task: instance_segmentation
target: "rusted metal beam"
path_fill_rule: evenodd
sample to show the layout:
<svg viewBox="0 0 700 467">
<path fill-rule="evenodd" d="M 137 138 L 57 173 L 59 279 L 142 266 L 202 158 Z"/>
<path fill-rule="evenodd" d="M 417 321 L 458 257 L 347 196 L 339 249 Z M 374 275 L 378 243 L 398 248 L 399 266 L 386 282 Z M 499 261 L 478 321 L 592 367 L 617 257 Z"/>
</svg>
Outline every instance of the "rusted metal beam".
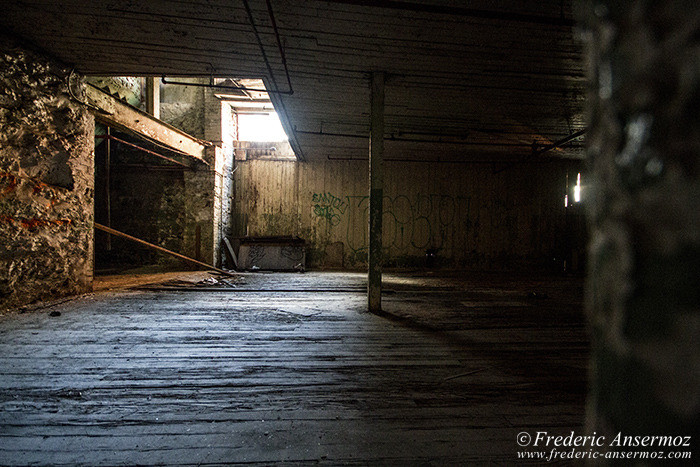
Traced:
<svg viewBox="0 0 700 467">
<path fill-rule="evenodd" d="M 94 115 L 97 120 L 107 125 L 134 133 L 167 146 L 178 152 L 204 162 L 204 156 L 206 143 L 191 136 L 184 132 L 161 121 L 148 114 L 117 99 L 89 83 L 86 87 L 89 103 L 100 109 L 101 113 L 95 110 Z"/>
<path fill-rule="evenodd" d="M 109 227 L 104 226 L 98 223 L 94 223 L 95 228 L 110 234 L 118 236 L 147 247 L 175 257 L 187 262 L 218 272 L 218 273 L 233 277 L 238 277 L 237 275 L 216 267 L 180 254 L 159 246 L 145 241 L 119 231 Z"/>
<path fill-rule="evenodd" d="M 114 140 L 126 145 L 142 151 L 178 165 L 183 167 L 187 169 L 193 170 L 191 167 L 176 160 L 160 154 L 156 152 L 142 147 L 119 138 L 113 136 L 108 133 L 107 135 L 98 135 L 94 137 L 99 138 L 106 139 L 108 144 L 110 140 Z"/>
</svg>

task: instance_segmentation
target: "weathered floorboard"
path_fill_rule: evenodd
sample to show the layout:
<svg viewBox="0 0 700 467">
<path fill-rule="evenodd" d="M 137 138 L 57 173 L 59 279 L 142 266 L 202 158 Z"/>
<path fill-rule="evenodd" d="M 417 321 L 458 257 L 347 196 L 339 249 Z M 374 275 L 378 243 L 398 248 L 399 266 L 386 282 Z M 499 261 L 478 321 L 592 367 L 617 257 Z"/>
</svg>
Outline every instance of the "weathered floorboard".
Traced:
<svg viewBox="0 0 700 467">
<path fill-rule="evenodd" d="M 237 286 L 250 292 L 168 291 L 128 291 L 97 294 L 34 312 L 0 317 L 0 464 L 109 465 L 155 464 L 176 465 L 255 463 L 377 465 L 495 463 L 517 463 L 515 436 L 521 431 L 545 430 L 566 435 L 582 425 L 588 347 L 580 304 L 579 279 L 484 276 L 474 278 L 386 275 L 393 293 L 383 298 L 386 318 L 364 313 L 365 297 L 362 293 L 279 292 L 274 289 L 357 287 L 365 280 L 361 274 L 245 274 Z M 547 298 L 527 298 L 532 290 Z M 60 317 L 49 317 L 49 311 L 60 311 Z"/>
</svg>

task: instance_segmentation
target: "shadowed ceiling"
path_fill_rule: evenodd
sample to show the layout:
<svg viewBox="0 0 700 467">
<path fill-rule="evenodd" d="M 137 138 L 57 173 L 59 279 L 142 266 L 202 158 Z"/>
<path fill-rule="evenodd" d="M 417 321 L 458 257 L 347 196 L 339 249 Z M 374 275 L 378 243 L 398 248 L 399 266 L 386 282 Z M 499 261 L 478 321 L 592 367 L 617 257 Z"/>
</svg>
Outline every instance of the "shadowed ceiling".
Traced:
<svg viewBox="0 0 700 467">
<path fill-rule="evenodd" d="M 401 160 L 464 160 L 507 161 L 556 157 L 579 158 L 584 154 L 580 138 L 543 154 L 533 152 L 583 129 L 584 76 L 581 45 L 575 38 L 570 1 L 435 1 L 347 0 L 325 1 L 300 0 L 90 1 L 49 1 L 28 0 L 3 2 L 2 29 L 31 43 L 88 75 L 154 76 L 205 76 L 264 79 L 269 89 L 283 92 L 271 96 L 301 159 L 366 158 L 368 151 L 369 117 L 369 77 L 374 70 L 386 72 L 385 158 Z"/>
</svg>

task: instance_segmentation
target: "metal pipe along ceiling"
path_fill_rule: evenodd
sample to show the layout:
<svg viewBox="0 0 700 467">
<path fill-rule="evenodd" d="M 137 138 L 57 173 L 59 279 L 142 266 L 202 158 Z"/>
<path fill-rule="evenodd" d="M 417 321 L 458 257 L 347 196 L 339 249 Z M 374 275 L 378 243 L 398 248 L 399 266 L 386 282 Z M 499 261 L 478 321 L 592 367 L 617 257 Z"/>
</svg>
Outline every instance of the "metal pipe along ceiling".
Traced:
<svg viewBox="0 0 700 467">
<path fill-rule="evenodd" d="M 262 92 L 285 95 L 293 95 L 294 93 L 289 72 L 285 53 L 281 43 L 281 39 L 270 0 L 266 0 L 267 10 L 274 33 L 278 49 L 284 69 L 288 90 L 284 91 L 279 90 L 274 74 L 260 37 L 259 32 L 255 24 L 251 9 L 247 0 L 243 0 L 247 15 L 255 36 L 268 72 L 268 74 L 275 88 L 274 90 L 251 88 L 240 86 L 217 85 L 212 82 L 208 84 L 202 83 L 192 83 L 173 81 L 167 81 L 166 76 L 162 76 L 163 84 L 182 85 L 243 91 Z"/>
<path fill-rule="evenodd" d="M 280 91 L 273 73 L 271 66 L 260 37 L 259 32 L 255 24 L 251 8 L 247 0 L 243 0 L 247 15 L 261 52 L 270 78 L 275 88 L 275 91 L 267 91 L 279 94 L 291 95 L 294 93 L 291 82 L 286 62 L 286 57 L 282 48 L 279 34 L 271 5 L 269 0 L 267 0 L 268 11 L 277 42 L 285 72 L 289 88 L 289 91 Z"/>
<path fill-rule="evenodd" d="M 531 23 L 555 26 L 564 26 L 569 27 L 574 26 L 575 22 L 571 19 L 563 17 L 545 16 L 505 11 L 492 11 L 458 6 L 429 4 L 395 0 L 326 0 L 330 3 L 335 3 L 353 5 L 365 7 L 372 7 L 424 13 L 469 17 L 501 21 L 505 20 L 518 22 Z"/>
</svg>

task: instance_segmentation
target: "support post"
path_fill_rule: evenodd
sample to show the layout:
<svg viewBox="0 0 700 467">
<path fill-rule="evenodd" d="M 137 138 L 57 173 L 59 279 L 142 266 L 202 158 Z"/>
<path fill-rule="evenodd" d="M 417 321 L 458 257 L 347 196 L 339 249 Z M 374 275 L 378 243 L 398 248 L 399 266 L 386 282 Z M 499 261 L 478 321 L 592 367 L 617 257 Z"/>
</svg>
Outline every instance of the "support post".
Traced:
<svg viewBox="0 0 700 467">
<path fill-rule="evenodd" d="M 146 109 L 149 114 L 158 119 L 160 118 L 160 78 L 152 77 L 146 77 Z"/>
<path fill-rule="evenodd" d="M 371 82 L 370 140 L 369 155 L 369 233 L 368 270 L 368 308 L 370 312 L 376 313 L 381 311 L 382 249 L 382 212 L 383 190 L 383 163 L 384 107 L 384 87 L 385 77 L 383 72 L 373 72 Z"/>
<path fill-rule="evenodd" d="M 105 189 L 106 211 L 106 218 L 107 226 L 111 228 L 111 154 L 111 130 L 108 125 L 106 128 L 106 135 L 107 137 L 105 142 L 106 146 L 105 171 Z M 111 236 L 107 236 L 106 250 L 111 251 L 112 249 Z"/>
</svg>

